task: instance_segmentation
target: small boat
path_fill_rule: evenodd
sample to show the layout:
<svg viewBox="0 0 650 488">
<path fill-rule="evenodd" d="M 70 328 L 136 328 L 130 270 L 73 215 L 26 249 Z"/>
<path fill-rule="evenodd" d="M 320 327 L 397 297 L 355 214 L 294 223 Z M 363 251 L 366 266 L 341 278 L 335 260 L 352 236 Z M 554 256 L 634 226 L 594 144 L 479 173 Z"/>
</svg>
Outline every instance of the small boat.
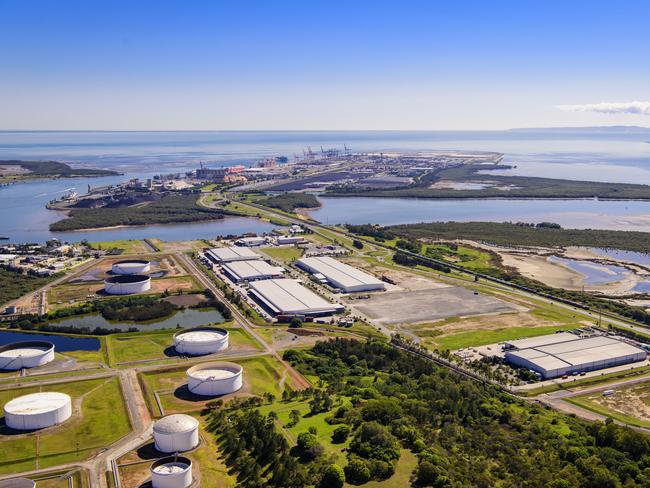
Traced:
<svg viewBox="0 0 650 488">
<path fill-rule="evenodd" d="M 9 240 L 10 238 L 6 236 L 0 236 L 0 240 Z"/>
</svg>

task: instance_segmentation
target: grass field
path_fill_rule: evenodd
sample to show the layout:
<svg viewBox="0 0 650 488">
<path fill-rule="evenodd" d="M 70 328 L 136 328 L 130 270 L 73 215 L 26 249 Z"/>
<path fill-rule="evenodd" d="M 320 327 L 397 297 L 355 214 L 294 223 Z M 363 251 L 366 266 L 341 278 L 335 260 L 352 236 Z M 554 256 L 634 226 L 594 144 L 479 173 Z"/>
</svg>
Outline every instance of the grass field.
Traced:
<svg viewBox="0 0 650 488">
<path fill-rule="evenodd" d="M 483 269 L 491 267 L 492 265 L 490 258 L 490 254 L 479 250 L 463 246 L 458 246 L 456 250 L 451 250 L 449 247 L 441 245 L 428 245 L 425 249 L 435 251 L 439 251 L 446 255 L 446 258 L 450 261 L 469 269 Z"/>
<path fill-rule="evenodd" d="M 116 240 L 114 241 L 108 241 L 90 242 L 90 248 L 98 250 L 106 250 L 117 249 L 122 250 L 124 254 L 143 254 L 149 252 L 148 247 L 140 240 Z"/>
<path fill-rule="evenodd" d="M 59 426 L 35 433 L 15 435 L 0 435 L 0 473 L 9 473 L 48 467 L 66 463 L 81 461 L 87 458 L 99 449 L 108 445 L 130 432 L 130 424 L 117 377 L 57 384 L 55 391 L 69 394 L 75 400 L 81 399 L 81 415 L 75 412 L 72 418 Z M 19 396 L 40 391 L 40 386 L 0 391 L 0 403 L 4 403 Z"/>
<path fill-rule="evenodd" d="M 165 414 L 196 411 L 201 409 L 213 398 L 197 399 L 189 399 L 181 398 L 182 389 L 187 383 L 186 371 L 188 366 L 184 365 L 180 367 L 170 368 L 160 371 L 141 373 L 141 378 L 145 386 L 145 395 L 151 410 L 155 416 L 160 416 L 161 412 L 157 409 L 154 393 L 159 395 Z M 281 364 L 271 356 L 259 356 L 251 358 L 228 360 L 242 365 L 244 369 L 244 386 L 237 395 L 261 395 L 268 392 L 279 398 L 285 387 L 293 388 L 292 381 Z"/>
<path fill-rule="evenodd" d="M 555 333 L 556 331 L 565 329 L 565 326 L 560 325 L 556 326 L 528 327 L 509 327 L 501 329 L 469 331 L 442 337 L 436 337 L 425 342 L 433 343 L 437 348 L 442 350 L 447 349 L 454 350 L 467 347 L 478 346 L 523 338 L 534 337 L 542 335 Z"/>
<path fill-rule="evenodd" d="M 261 248 L 260 250 L 272 258 L 276 259 L 282 262 L 290 262 L 294 260 L 299 259 L 302 255 L 303 250 L 293 246 L 283 246 L 281 247 L 269 247 Z"/>
<path fill-rule="evenodd" d="M 111 367 L 123 363 L 167 358 L 165 351 L 173 345 L 173 336 L 178 330 L 165 330 L 163 331 L 141 332 L 121 334 L 113 334 L 106 337 Z M 218 324 L 218 327 L 227 329 L 229 333 L 229 351 L 236 350 L 261 350 L 261 346 L 244 329 Z"/>
<path fill-rule="evenodd" d="M 650 421 L 641 419 L 634 415 L 613 409 L 599 403 L 591 399 L 596 395 L 592 395 L 586 396 L 581 396 L 569 398 L 566 399 L 568 402 L 594 412 L 632 426 L 645 427 L 645 428 L 650 427 Z M 618 395 L 618 390 L 616 395 Z"/>
<path fill-rule="evenodd" d="M 418 465 L 418 461 L 416 455 L 407 449 L 402 449 L 400 458 L 397 464 L 395 473 L 389 479 L 382 481 L 371 481 L 363 485 L 364 488 L 402 488 L 411 486 L 410 477 L 412 473 Z M 353 485 L 345 484 L 345 488 L 351 488 Z"/>
<path fill-rule="evenodd" d="M 331 425 L 324 421 L 327 417 L 331 416 L 331 412 L 325 412 L 314 415 L 309 415 L 309 400 L 299 400 L 301 401 L 281 402 L 275 402 L 272 404 L 263 406 L 259 408 L 260 413 L 265 415 L 272 411 L 276 412 L 278 416 L 278 421 L 277 425 L 281 430 L 291 445 L 295 444 L 297 437 L 300 433 L 305 432 L 311 427 L 315 427 L 318 430 L 316 436 L 319 442 L 325 449 L 327 455 L 333 456 L 338 464 L 345 465 L 345 455 L 343 450 L 349 446 L 351 436 L 346 442 L 339 444 L 333 444 L 331 441 L 332 434 L 338 425 Z M 289 426 L 290 420 L 290 413 L 293 409 L 300 411 L 301 417 L 297 424 L 293 426 Z M 350 402 L 346 399 L 337 399 L 335 407 Z"/>
</svg>

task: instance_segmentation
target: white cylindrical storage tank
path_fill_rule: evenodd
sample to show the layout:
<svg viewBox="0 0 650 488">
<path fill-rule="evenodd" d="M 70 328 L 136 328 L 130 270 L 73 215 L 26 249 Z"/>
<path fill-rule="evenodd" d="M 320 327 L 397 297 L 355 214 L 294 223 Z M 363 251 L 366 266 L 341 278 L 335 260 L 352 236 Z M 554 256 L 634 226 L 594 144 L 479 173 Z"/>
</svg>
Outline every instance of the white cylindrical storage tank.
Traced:
<svg viewBox="0 0 650 488">
<path fill-rule="evenodd" d="M 174 414 L 165 417 L 154 423 L 153 430 L 153 435 L 156 449 L 161 452 L 168 453 L 187 451 L 196 447 L 199 443 L 199 434 L 198 430 L 199 424 L 198 420 L 191 416 L 183 414 Z"/>
<path fill-rule="evenodd" d="M 113 274 L 120 275 L 129 275 L 144 274 L 149 273 L 151 269 L 151 265 L 150 261 L 146 260 L 140 260 L 134 259 L 132 260 L 124 260 L 116 262 L 113 264 L 111 269 Z"/>
<path fill-rule="evenodd" d="M 177 456 L 169 456 L 171 457 L 162 458 L 155 462 L 151 467 L 152 483 L 152 488 L 187 488 L 191 486 L 193 480 L 192 475 L 192 463 L 189 458 Z"/>
<path fill-rule="evenodd" d="M 67 394 L 55 392 L 40 392 L 26 395 L 16 398 L 4 405 L 5 423 L 9 428 L 17 430 L 32 430 L 39 429 L 62 423 L 71 417 L 72 413 L 72 406 L 71 397 Z"/>
<path fill-rule="evenodd" d="M 14 478 L 0 481 L 0 488 L 36 488 L 36 483 L 32 480 L 27 478 L 22 477 L 18 478 Z"/>
<path fill-rule="evenodd" d="M 227 330 L 216 328 L 196 328 L 178 332 L 173 337 L 174 346 L 177 352 L 181 354 L 196 355 L 202 355 L 214 353 L 227 349 L 229 344 L 229 334 Z"/>
<path fill-rule="evenodd" d="M 151 286 L 151 277 L 144 275 L 116 275 L 105 280 L 105 285 L 104 289 L 107 294 L 118 295 L 122 295 L 140 293 L 150 290 Z"/>
<path fill-rule="evenodd" d="M 206 396 L 218 396 L 232 393 L 239 390 L 243 384 L 243 367 L 239 364 L 228 362 L 211 362 L 197 365 L 187 369 L 188 387 L 191 392 L 197 395 Z"/>
<path fill-rule="evenodd" d="M 46 341 L 22 341 L 0 346 L 0 369 L 5 370 L 18 370 L 24 368 L 31 368 L 43 365 L 50 362 L 54 359 L 54 344 Z"/>
</svg>

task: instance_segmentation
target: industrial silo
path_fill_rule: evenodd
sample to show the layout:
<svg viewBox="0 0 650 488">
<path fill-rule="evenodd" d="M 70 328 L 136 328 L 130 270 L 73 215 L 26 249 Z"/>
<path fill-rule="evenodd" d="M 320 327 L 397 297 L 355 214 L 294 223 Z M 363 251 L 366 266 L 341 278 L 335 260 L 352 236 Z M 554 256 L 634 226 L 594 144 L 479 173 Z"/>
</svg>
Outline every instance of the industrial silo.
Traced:
<svg viewBox="0 0 650 488">
<path fill-rule="evenodd" d="M 192 475 L 192 463 L 189 458 L 177 456 L 172 456 L 160 459 L 151 466 L 152 488 L 187 488 L 191 486 L 193 480 Z"/>
<path fill-rule="evenodd" d="M 43 365 L 50 362 L 54 359 L 54 344 L 46 341 L 22 341 L 0 346 L 0 369 L 5 370 L 17 370 L 25 368 L 31 368 Z"/>
<path fill-rule="evenodd" d="M 183 414 L 174 414 L 165 417 L 154 423 L 153 430 L 154 441 L 156 449 L 161 452 L 168 453 L 187 451 L 196 447 L 199 443 L 199 424 L 198 420 L 191 416 Z"/>
<path fill-rule="evenodd" d="M 174 346 L 176 351 L 181 354 L 194 355 L 204 355 L 218 352 L 227 349 L 229 344 L 229 334 L 227 330 L 216 328 L 198 328 L 181 331 L 176 333 L 173 338 Z"/>
<path fill-rule="evenodd" d="M 187 369 L 188 387 L 191 392 L 197 395 L 206 396 L 218 396 L 232 393 L 240 389 L 243 384 L 243 367 L 239 364 L 228 362 L 210 362 L 197 365 Z"/>
<path fill-rule="evenodd" d="M 11 400 L 4 406 L 5 422 L 7 427 L 18 430 L 32 430 L 39 429 L 62 423 L 72 416 L 72 406 L 71 397 L 67 394 L 55 392 L 40 392 L 21 396 Z"/>
</svg>

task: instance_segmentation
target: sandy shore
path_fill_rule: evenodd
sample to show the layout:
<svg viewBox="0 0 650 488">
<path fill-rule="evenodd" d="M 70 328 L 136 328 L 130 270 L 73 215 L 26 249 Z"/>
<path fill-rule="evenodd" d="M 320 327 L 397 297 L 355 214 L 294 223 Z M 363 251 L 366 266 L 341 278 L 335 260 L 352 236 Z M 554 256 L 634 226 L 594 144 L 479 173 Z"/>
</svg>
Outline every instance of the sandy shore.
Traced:
<svg viewBox="0 0 650 488">
<path fill-rule="evenodd" d="M 516 268 L 522 275 L 542 282 L 550 286 L 570 290 L 579 291 L 583 289 L 590 292 L 598 292 L 610 295 L 623 295 L 629 293 L 642 280 L 631 271 L 624 279 L 605 284 L 593 285 L 583 283 L 586 276 L 561 263 L 550 261 L 548 256 L 526 255 L 500 252 L 504 265 Z"/>
</svg>

